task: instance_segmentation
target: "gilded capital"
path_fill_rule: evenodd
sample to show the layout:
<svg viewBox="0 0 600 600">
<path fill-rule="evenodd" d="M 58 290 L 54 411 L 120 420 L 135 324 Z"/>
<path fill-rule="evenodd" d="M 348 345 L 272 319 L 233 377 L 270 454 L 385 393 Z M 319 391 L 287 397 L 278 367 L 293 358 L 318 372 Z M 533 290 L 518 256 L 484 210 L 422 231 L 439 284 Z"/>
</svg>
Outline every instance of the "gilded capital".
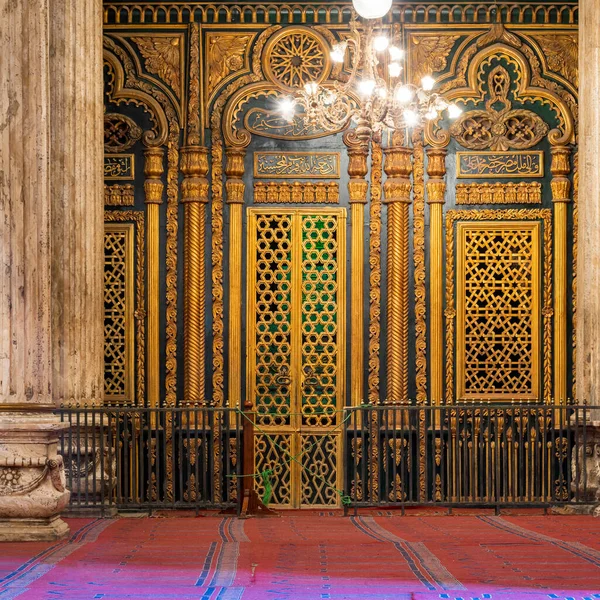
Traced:
<svg viewBox="0 0 600 600">
<path fill-rule="evenodd" d="M 144 182 L 145 202 L 149 204 L 156 203 L 162 203 L 162 199 L 164 187 L 161 177 L 164 172 L 164 149 L 159 147 L 152 147 L 145 150 L 144 155 L 145 159 L 144 172 L 146 178 Z"/>
<path fill-rule="evenodd" d="M 209 195 L 209 183 L 207 178 L 208 168 L 208 148 L 200 146 L 187 146 L 181 149 L 181 170 L 184 176 L 181 186 L 182 203 L 196 202 L 203 203 L 207 203 Z"/>
<path fill-rule="evenodd" d="M 351 180 L 348 184 L 349 199 L 350 203 L 367 203 L 368 183 L 366 180 Z"/>
<path fill-rule="evenodd" d="M 569 147 L 563 146 L 558 146 L 551 149 L 551 154 L 552 158 L 551 165 L 551 171 L 552 175 L 568 175 L 571 169 L 570 164 L 570 156 L 571 152 Z"/>
<path fill-rule="evenodd" d="M 427 184 L 427 202 L 430 204 L 439 203 L 443 204 L 445 201 L 445 195 L 446 185 L 443 180 L 438 180 L 436 181 L 429 181 Z"/>
<path fill-rule="evenodd" d="M 231 147 L 226 149 L 226 158 L 225 173 L 227 180 L 225 185 L 228 204 L 244 204 L 244 199 L 245 185 L 242 179 L 245 171 L 245 163 L 246 149 L 239 147 Z"/>
<path fill-rule="evenodd" d="M 393 146 L 385 150 L 385 161 L 384 170 L 387 176 L 387 180 L 384 184 L 384 194 L 386 203 L 398 202 L 409 203 L 410 199 L 411 187 L 410 176 L 412 169 L 412 165 L 411 158 L 412 152 L 410 148 L 399 146 Z"/>
<path fill-rule="evenodd" d="M 428 150 L 427 155 L 428 160 L 427 171 L 428 176 L 434 178 L 442 178 L 446 173 L 445 159 L 447 153 L 445 149 L 432 148 Z"/>
</svg>

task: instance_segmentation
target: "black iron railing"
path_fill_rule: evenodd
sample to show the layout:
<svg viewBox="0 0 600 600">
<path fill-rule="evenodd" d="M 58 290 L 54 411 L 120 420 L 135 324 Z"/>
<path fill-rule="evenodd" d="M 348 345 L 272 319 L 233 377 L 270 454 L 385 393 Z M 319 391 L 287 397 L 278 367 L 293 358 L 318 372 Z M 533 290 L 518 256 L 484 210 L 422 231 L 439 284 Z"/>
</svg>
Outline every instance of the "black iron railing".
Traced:
<svg viewBox="0 0 600 600">
<path fill-rule="evenodd" d="M 341 462 L 344 483 L 341 501 L 345 507 L 382 506 L 542 506 L 595 502 L 587 453 L 594 434 L 588 423 L 592 410 L 600 414 L 600 408 L 575 405 L 556 407 L 546 405 L 489 403 L 446 406 L 367 406 L 346 409 Z M 70 425 L 61 435 L 58 452 L 63 456 L 72 508 L 151 510 L 155 508 L 232 508 L 238 506 L 244 483 L 252 482 L 252 412 L 245 415 L 237 409 L 205 407 L 149 408 L 106 406 L 99 408 L 62 407 L 57 413 Z M 243 451 L 249 453 L 244 472 Z M 244 447 L 244 431 L 249 439 Z M 282 454 L 280 461 L 290 460 Z"/>
<path fill-rule="evenodd" d="M 350 506 L 396 505 L 401 506 L 435 504 L 445 506 L 506 506 L 515 505 L 542 506 L 591 502 L 585 456 L 587 447 L 589 406 L 551 407 L 547 405 L 486 403 L 448 406 L 372 406 L 348 409 L 352 416 L 347 422 L 346 441 L 345 488 Z"/>
<path fill-rule="evenodd" d="M 100 408 L 60 408 L 61 420 L 70 423 L 59 441 L 59 453 L 63 456 L 68 487 L 71 491 L 71 507 L 76 508 L 95 508 L 141 509 L 186 507 L 191 508 L 236 507 L 241 463 L 241 414 L 235 410 L 204 407 L 174 408 L 142 408 L 108 406 Z"/>
</svg>

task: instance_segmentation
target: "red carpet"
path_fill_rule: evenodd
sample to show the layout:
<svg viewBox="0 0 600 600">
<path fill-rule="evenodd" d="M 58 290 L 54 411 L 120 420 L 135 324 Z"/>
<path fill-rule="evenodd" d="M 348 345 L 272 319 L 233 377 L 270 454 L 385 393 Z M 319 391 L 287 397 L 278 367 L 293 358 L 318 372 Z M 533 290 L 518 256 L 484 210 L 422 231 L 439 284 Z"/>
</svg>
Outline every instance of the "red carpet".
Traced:
<svg viewBox="0 0 600 600">
<path fill-rule="evenodd" d="M 335 513 L 285 514 L 280 518 L 240 520 L 229 517 L 185 518 L 125 518 L 114 520 L 70 520 L 72 538 L 53 544 L 0 544 L 0 600 L 115 599 L 273 600 L 410 599 L 494 600 L 519 598 L 591 600 L 600 599 L 600 519 L 569 516 L 401 516 L 384 512 L 367 512 L 357 517 L 344 518 Z"/>
</svg>

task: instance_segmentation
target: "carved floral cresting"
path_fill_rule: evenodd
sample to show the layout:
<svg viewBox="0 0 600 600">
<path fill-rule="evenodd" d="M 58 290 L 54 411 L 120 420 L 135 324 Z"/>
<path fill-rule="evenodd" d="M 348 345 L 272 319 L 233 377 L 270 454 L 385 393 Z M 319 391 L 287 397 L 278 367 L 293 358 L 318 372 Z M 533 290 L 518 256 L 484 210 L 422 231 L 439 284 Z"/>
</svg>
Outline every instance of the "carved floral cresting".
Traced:
<svg viewBox="0 0 600 600">
<path fill-rule="evenodd" d="M 460 36 L 456 35 L 437 35 L 435 36 L 415 36 L 411 38 L 412 66 L 413 73 L 412 78 L 415 83 L 420 82 L 421 78 L 427 74 L 443 72 L 446 68 L 449 54 Z"/>
<path fill-rule="evenodd" d="M 547 65 L 549 70 L 562 76 L 577 88 L 579 87 L 578 61 L 578 40 L 576 34 L 558 34 L 554 35 L 541 35 L 533 36 L 535 40 L 540 46 L 546 59 Z"/>
<path fill-rule="evenodd" d="M 469 110 L 449 127 L 451 133 L 463 147 L 476 150 L 490 149 L 494 151 L 504 151 L 510 149 L 524 150 L 535 146 L 549 131 L 548 125 L 534 112 L 524 109 L 512 109 L 512 103 L 508 98 L 510 90 L 511 80 L 508 71 L 502 66 L 496 66 L 490 73 L 488 77 L 488 99 L 485 104 L 485 110 Z"/>
</svg>

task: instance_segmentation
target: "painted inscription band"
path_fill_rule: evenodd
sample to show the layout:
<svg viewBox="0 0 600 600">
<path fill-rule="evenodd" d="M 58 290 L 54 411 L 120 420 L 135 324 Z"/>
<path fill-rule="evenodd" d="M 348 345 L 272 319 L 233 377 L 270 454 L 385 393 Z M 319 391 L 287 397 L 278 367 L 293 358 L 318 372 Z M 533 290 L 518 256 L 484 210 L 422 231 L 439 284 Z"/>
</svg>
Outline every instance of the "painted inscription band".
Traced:
<svg viewBox="0 0 600 600">
<path fill-rule="evenodd" d="M 254 177 L 259 178 L 272 178 L 276 179 L 297 178 L 323 178 L 336 179 L 340 177 L 340 154 L 336 152 L 257 152 L 254 156 Z"/>
<path fill-rule="evenodd" d="M 507 151 L 505 152 L 457 152 L 457 178 L 487 178 L 510 177 L 544 177 L 543 151 L 529 151 L 513 152 Z"/>
<path fill-rule="evenodd" d="M 112 154 L 104 156 L 104 180 L 134 180 L 134 154 Z"/>
</svg>

